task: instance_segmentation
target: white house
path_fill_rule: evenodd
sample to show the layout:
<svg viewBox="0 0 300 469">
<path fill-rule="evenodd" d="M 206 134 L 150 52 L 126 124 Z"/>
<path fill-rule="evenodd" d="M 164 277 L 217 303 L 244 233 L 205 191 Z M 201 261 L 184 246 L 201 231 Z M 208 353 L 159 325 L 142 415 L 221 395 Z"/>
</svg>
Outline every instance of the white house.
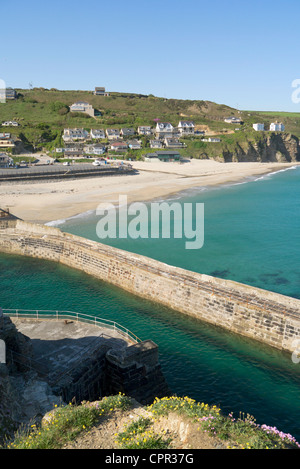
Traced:
<svg viewBox="0 0 300 469">
<path fill-rule="evenodd" d="M 173 136 L 174 128 L 172 124 L 167 122 L 168 123 L 158 122 L 156 126 L 156 137 L 158 138 L 162 137 L 164 138 L 168 136 L 171 137 Z"/>
<path fill-rule="evenodd" d="M 253 129 L 256 131 L 262 131 L 266 130 L 264 128 L 264 124 L 256 123 L 254 124 L 253 125 Z"/>
<path fill-rule="evenodd" d="M 2 125 L 2 126 L 15 127 L 19 126 L 20 124 L 18 122 L 14 121 L 5 121 L 7 122 L 3 122 Z"/>
<path fill-rule="evenodd" d="M 275 122 L 276 123 L 271 123 L 270 127 L 270 131 L 278 131 L 283 132 L 285 130 L 285 126 L 281 123 Z"/>
<path fill-rule="evenodd" d="M 89 103 L 81 101 L 79 101 L 70 106 L 70 111 L 72 112 L 76 112 L 85 113 L 93 117 L 94 117 L 95 113 L 94 109 L 93 108 Z"/>
<path fill-rule="evenodd" d="M 165 138 L 164 141 L 165 147 L 168 148 L 179 148 L 183 147 L 183 143 L 178 140 L 180 139 L 174 138 Z"/>
<path fill-rule="evenodd" d="M 163 146 L 163 144 L 161 140 L 158 140 L 154 139 L 150 141 L 150 148 L 162 148 Z"/>
<path fill-rule="evenodd" d="M 106 138 L 105 133 L 103 129 L 91 129 L 90 134 L 91 138 L 94 139 L 104 139 Z"/>
<path fill-rule="evenodd" d="M 180 121 L 178 125 L 178 130 L 181 136 L 182 135 L 193 135 L 195 130 L 194 122 L 190 121 Z"/>
<path fill-rule="evenodd" d="M 142 148 L 142 147 L 141 143 L 137 140 L 132 140 L 128 142 L 128 144 L 129 148 L 133 150 L 136 149 L 137 149 L 137 150 Z"/>
<path fill-rule="evenodd" d="M 242 124 L 242 120 L 239 118 L 233 116 L 231 117 L 226 118 L 225 117 L 224 122 L 231 124 Z"/>
<path fill-rule="evenodd" d="M 85 154 L 94 155 L 98 155 L 96 156 L 102 155 L 105 153 L 106 149 L 104 145 L 98 144 L 94 144 L 96 145 L 86 145 L 84 148 L 84 152 Z"/>
<path fill-rule="evenodd" d="M 217 137 L 210 137 L 206 139 L 201 139 L 202 142 L 217 143 L 221 142 L 221 139 Z"/>
<path fill-rule="evenodd" d="M 128 147 L 127 143 L 123 142 L 112 142 L 110 146 L 110 150 L 115 151 L 124 151 L 128 149 Z"/>
<path fill-rule="evenodd" d="M 76 129 L 64 129 L 64 133 L 62 139 L 63 137 L 64 142 L 72 142 L 76 140 L 80 140 L 82 141 L 86 140 L 89 136 L 89 134 L 86 130 L 82 129 L 74 128 Z"/>
<path fill-rule="evenodd" d="M 141 135 L 151 135 L 152 131 L 151 133 L 151 126 L 138 126 L 138 134 Z"/>
<path fill-rule="evenodd" d="M 106 129 L 106 135 L 109 141 L 110 140 L 115 140 L 119 138 L 120 138 L 120 130 L 118 129 Z"/>
</svg>

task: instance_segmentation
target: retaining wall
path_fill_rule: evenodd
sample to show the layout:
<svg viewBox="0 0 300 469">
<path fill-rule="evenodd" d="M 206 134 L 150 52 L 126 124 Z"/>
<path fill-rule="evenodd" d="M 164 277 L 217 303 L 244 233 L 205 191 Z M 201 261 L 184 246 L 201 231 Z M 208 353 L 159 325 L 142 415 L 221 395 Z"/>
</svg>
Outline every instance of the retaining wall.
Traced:
<svg viewBox="0 0 300 469">
<path fill-rule="evenodd" d="M 280 349 L 291 352 L 295 350 L 295 340 L 300 338 L 300 300 L 231 281 L 216 278 L 167 265 L 152 259 L 124 251 L 76 236 L 65 233 L 56 228 L 33 224 L 16 219 L 13 226 L 0 219 L 0 251 L 55 261 L 83 271 L 87 273 L 142 297 L 165 305 L 177 311 L 259 341 Z"/>
</svg>

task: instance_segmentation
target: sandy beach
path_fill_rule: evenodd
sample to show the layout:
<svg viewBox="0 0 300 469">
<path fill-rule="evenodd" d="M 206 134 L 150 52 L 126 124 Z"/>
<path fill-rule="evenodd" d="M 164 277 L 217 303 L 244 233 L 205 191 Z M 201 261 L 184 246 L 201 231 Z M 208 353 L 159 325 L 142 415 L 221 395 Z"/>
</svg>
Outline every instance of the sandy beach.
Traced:
<svg viewBox="0 0 300 469">
<path fill-rule="evenodd" d="M 253 176 L 257 176 L 289 168 L 298 165 L 296 163 L 220 163 L 210 160 L 192 160 L 186 163 L 142 162 L 132 162 L 133 166 L 138 172 L 137 174 L 106 177 L 98 177 L 59 181 L 16 183 L 0 183 L 0 207 L 4 209 L 9 208 L 10 212 L 24 220 L 43 224 L 56 220 L 62 220 L 88 211 L 95 210 L 101 202 L 119 203 L 119 195 L 127 195 L 129 203 L 136 201 L 148 201 L 160 197 L 166 197 L 189 188 L 204 187 L 237 182 Z"/>
</svg>

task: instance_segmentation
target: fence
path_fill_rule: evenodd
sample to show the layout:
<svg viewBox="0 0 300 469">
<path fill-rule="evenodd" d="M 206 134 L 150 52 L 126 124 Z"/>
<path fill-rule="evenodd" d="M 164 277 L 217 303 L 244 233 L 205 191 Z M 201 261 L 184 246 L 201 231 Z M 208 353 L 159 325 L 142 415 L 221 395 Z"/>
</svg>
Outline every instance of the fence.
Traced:
<svg viewBox="0 0 300 469">
<path fill-rule="evenodd" d="M 111 330 L 115 331 L 124 336 L 129 340 L 135 343 L 142 342 L 139 338 L 128 329 L 114 321 L 109 320 L 93 316 L 71 311 L 45 310 L 35 310 L 13 309 L 2 309 L 3 315 L 16 318 L 28 319 L 43 320 L 68 320 L 68 319 L 76 321 L 95 325 L 95 326 L 107 328 Z"/>
</svg>

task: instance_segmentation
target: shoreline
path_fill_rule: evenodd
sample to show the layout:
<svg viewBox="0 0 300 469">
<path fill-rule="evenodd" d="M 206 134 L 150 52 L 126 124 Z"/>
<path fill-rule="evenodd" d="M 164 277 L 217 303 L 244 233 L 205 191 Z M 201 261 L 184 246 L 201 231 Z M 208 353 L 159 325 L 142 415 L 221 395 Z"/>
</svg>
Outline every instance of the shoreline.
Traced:
<svg viewBox="0 0 300 469">
<path fill-rule="evenodd" d="M 125 175 L 96 178 L 98 177 L 61 181 L 53 181 L 30 183 L 16 183 L 0 184 L 0 207 L 4 209 L 8 208 L 12 214 L 28 222 L 53 225 L 59 222 L 95 211 L 100 203 L 118 203 L 119 195 L 127 195 L 128 203 L 137 202 L 147 202 L 157 199 L 166 199 L 185 191 L 194 189 L 205 190 L 223 185 L 241 184 L 280 171 L 295 168 L 300 165 L 300 162 L 288 163 L 221 163 L 211 160 L 192 160 L 184 164 L 174 163 L 164 163 L 132 162 L 133 167 L 140 173 L 133 175 Z"/>
</svg>

